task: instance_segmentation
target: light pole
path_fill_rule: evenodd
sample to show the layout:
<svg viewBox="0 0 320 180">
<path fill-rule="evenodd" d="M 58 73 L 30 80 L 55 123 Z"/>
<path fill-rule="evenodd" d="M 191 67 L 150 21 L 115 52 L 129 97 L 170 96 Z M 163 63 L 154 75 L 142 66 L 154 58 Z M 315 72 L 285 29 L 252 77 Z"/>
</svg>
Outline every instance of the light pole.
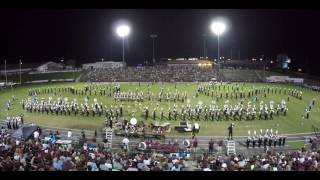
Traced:
<svg viewBox="0 0 320 180">
<path fill-rule="evenodd" d="M 157 34 L 151 34 L 150 37 L 152 38 L 153 42 L 153 64 L 155 64 L 155 47 L 154 49 L 155 43 L 155 38 L 159 37 L 158 36 Z"/>
<path fill-rule="evenodd" d="M 206 53 L 207 55 L 206 50 L 206 39 L 207 35 L 205 34 L 201 35 L 203 36 L 203 49 L 204 47 L 203 52 L 203 57 L 205 60 L 207 56 Z"/>
<path fill-rule="evenodd" d="M 125 37 L 129 35 L 130 31 L 130 27 L 127 25 L 121 25 L 117 27 L 116 32 L 118 35 L 118 36 L 122 38 L 122 57 L 123 63 L 125 63 L 124 52 L 124 43 Z"/>
<path fill-rule="evenodd" d="M 64 59 L 59 60 L 61 61 L 62 69 L 63 71 L 64 67 L 63 65 Z"/>
<path fill-rule="evenodd" d="M 122 51 L 123 49 L 122 53 L 122 57 L 123 63 L 125 62 L 124 53 L 124 37 L 122 37 L 122 48 L 123 46 Z"/>
<path fill-rule="evenodd" d="M 76 81 L 75 76 L 75 67 L 73 70 L 73 77 L 74 83 Z"/>
<path fill-rule="evenodd" d="M 217 34 L 218 42 L 218 62 L 220 59 L 220 51 L 219 42 L 220 44 L 219 39 L 220 35 L 225 31 L 226 27 L 226 25 L 222 22 L 213 22 L 211 25 L 211 30 L 216 36 Z"/>
<path fill-rule="evenodd" d="M 19 66 L 20 78 L 20 86 L 21 84 L 21 67 L 22 63 L 20 58 L 19 62 Z"/>
<path fill-rule="evenodd" d="M 5 61 L 5 74 L 6 86 L 7 84 L 7 76 L 6 63 L 6 58 Z"/>
</svg>

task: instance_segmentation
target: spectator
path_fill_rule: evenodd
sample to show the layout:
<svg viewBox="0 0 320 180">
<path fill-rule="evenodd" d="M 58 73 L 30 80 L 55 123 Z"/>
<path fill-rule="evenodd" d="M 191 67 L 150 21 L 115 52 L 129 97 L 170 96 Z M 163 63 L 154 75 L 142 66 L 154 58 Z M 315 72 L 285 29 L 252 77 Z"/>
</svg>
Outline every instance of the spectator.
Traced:
<svg viewBox="0 0 320 180">
<path fill-rule="evenodd" d="M 153 166 L 152 171 L 162 171 L 160 167 L 159 167 L 160 165 L 158 164 L 160 163 L 156 161 L 154 164 L 154 168 Z"/>
<path fill-rule="evenodd" d="M 67 137 L 70 138 L 72 137 L 72 132 L 70 128 L 67 134 Z"/>
<path fill-rule="evenodd" d="M 218 144 L 218 152 L 220 155 L 222 151 L 223 141 L 223 140 L 220 140 Z"/>
<path fill-rule="evenodd" d="M 214 143 L 213 139 L 211 138 L 209 142 L 209 153 L 213 153 Z"/>
<path fill-rule="evenodd" d="M 40 137 L 42 133 L 42 131 L 40 127 L 39 128 L 38 126 L 37 130 L 39 134 Z"/>
<path fill-rule="evenodd" d="M 170 157 L 164 153 L 115 153 L 104 151 L 101 146 L 97 146 L 97 150 L 86 148 L 83 149 L 72 145 L 67 148 L 63 145 L 59 144 L 44 144 L 32 139 L 28 141 L 20 141 L 7 135 L 0 135 L 0 171 L 92 171 L 149 171 L 189 171 L 188 163 L 184 160 L 179 160 L 180 157 L 173 155 Z M 220 155 L 217 157 L 212 157 L 205 152 L 199 162 L 201 170 L 206 171 L 249 171 L 253 170 L 262 171 L 320 171 L 320 152 L 318 147 L 311 149 L 304 148 L 299 151 L 280 152 L 268 151 L 262 154 L 258 154 L 254 156 L 247 156 L 239 155 L 235 157 L 231 156 Z M 319 140 L 313 138 L 312 143 L 319 143 Z"/>
<path fill-rule="evenodd" d="M 190 170 L 187 163 L 183 162 L 185 163 L 182 164 L 181 171 L 190 171 Z"/>
<path fill-rule="evenodd" d="M 146 158 L 143 160 L 144 165 L 149 166 L 150 166 L 151 162 L 149 158 L 148 157 L 144 157 Z"/>
<path fill-rule="evenodd" d="M 5 133 L 5 129 L 2 125 L 1 130 L 1 135 L 4 135 Z"/>
<path fill-rule="evenodd" d="M 53 167 L 55 170 L 56 171 L 61 171 L 62 169 L 62 164 L 63 164 L 61 160 L 58 161 L 57 158 L 54 158 L 53 161 Z"/>
<path fill-rule="evenodd" d="M 205 165 L 202 170 L 203 171 L 213 171 L 208 167 L 206 166 L 208 165 Z"/>
<path fill-rule="evenodd" d="M 128 138 L 125 138 L 122 140 L 123 148 L 124 151 L 129 151 L 129 142 L 130 142 Z"/>
<path fill-rule="evenodd" d="M 117 160 L 114 160 L 113 165 L 113 169 L 116 170 L 121 171 L 123 168 L 122 164 L 118 161 L 120 160 L 115 159 Z"/>
<path fill-rule="evenodd" d="M 140 160 L 137 165 L 138 168 L 141 172 L 145 167 L 145 165 L 143 161 L 141 160 Z"/>
<path fill-rule="evenodd" d="M 39 132 L 37 130 L 33 133 L 34 139 L 35 141 L 39 141 Z"/>
<path fill-rule="evenodd" d="M 180 168 L 178 163 L 177 161 L 171 169 L 171 171 L 180 171 Z"/>
<path fill-rule="evenodd" d="M 127 171 L 138 171 L 138 169 L 134 166 L 132 162 L 129 162 L 129 169 L 128 167 Z"/>
<path fill-rule="evenodd" d="M 197 151 L 198 143 L 197 138 L 194 138 L 193 143 L 193 152 L 196 153 Z"/>
<path fill-rule="evenodd" d="M 86 138 L 84 130 L 82 129 L 81 135 L 82 133 L 82 139 L 85 139 Z"/>
<path fill-rule="evenodd" d="M 97 138 L 97 130 L 95 130 L 94 133 L 94 138 Z"/>
</svg>

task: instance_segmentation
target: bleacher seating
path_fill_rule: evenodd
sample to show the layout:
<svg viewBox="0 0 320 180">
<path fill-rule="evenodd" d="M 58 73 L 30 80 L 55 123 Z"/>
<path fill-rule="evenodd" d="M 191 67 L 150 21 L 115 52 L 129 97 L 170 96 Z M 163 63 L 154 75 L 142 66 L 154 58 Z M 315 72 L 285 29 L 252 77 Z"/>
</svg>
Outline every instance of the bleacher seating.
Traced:
<svg viewBox="0 0 320 180">
<path fill-rule="evenodd" d="M 113 68 L 109 68 L 93 69 L 84 71 L 83 75 L 81 76 L 80 81 L 85 82 L 115 82 L 113 81 L 120 82 L 173 82 L 171 81 L 180 82 L 209 81 L 213 78 L 217 78 L 217 72 L 215 68 L 207 67 L 208 68 L 194 66 L 190 67 L 170 67 L 160 65 L 156 66 L 136 67 Z"/>
<path fill-rule="evenodd" d="M 220 69 L 219 71 L 222 75 L 224 81 L 239 82 L 260 82 L 261 80 L 257 75 L 254 70 L 232 69 Z"/>
</svg>

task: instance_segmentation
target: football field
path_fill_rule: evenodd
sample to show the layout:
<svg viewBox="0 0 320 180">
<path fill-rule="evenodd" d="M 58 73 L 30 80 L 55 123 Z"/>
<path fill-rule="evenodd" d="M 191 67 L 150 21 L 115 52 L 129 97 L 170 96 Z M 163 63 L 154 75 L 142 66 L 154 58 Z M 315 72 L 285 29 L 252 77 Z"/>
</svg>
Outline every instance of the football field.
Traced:
<svg viewBox="0 0 320 180">
<path fill-rule="evenodd" d="M 279 103 L 283 100 L 287 100 L 288 95 L 283 93 L 279 93 L 279 89 L 295 89 L 303 92 L 302 100 L 291 96 L 287 104 L 288 110 L 286 115 L 273 116 L 273 119 L 265 120 L 247 120 L 245 119 L 233 121 L 231 117 L 229 120 L 222 119 L 221 121 L 213 120 L 204 120 L 203 114 L 200 118 L 200 131 L 199 135 L 204 136 L 227 136 L 227 128 L 232 122 L 235 123 L 234 136 L 242 136 L 247 135 L 248 130 L 255 131 L 270 129 L 278 130 L 279 134 L 290 134 L 312 132 L 312 124 L 320 128 L 320 118 L 319 93 L 306 89 L 289 85 L 279 84 L 249 83 L 236 83 L 217 85 L 213 90 L 214 96 L 197 93 L 198 83 L 166 83 L 162 84 L 158 83 L 120 83 L 121 92 L 143 92 L 144 96 L 143 102 L 131 101 L 123 101 L 119 102 L 114 100 L 114 94 L 110 96 L 92 92 L 92 95 L 87 95 L 90 108 L 95 99 L 99 104 L 103 103 L 104 106 L 113 108 L 123 106 L 123 117 L 130 119 L 134 116 L 138 121 L 142 121 L 147 125 L 155 121 L 160 122 L 160 113 L 161 109 L 164 113 L 164 117 L 161 122 L 169 122 L 171 129 L 170 135 L 190 135 L 190 133 L 178 133 L 173 128 L 181 123 L 180 110 L 183 104 L 184 108 L 188 103 L 193 107 L 199 104 L 208 106 L 214 101 L 222 108 L 227 99 L 230 105 L 234 105 L 240 101 L 240 97 L 230 99 L 230 95 L 237 86 L 246 96 L 242 100 L 245 107 L 248 101 L 252 101 L 252 105 L 255 104 L 258 110 L 259 102 L 254 99 L 262 100 L 265 104 L 269 104 L 270 101 L 274 101 L 275 105 Z M 33 122 L 37 124 L 52 127 L 93 130 L 96 129 L 100 130 L 105 127 L 105 115 L 97 116 L 93 117 L 92 115 L 86 116 L 79 115 L 50 114 L 38 112 L 28 112 L 22 109 L 22 100 L 32 97 L 28 93 L 30 88 L 63 88 L 72 87 L 79 90 L 83 90 L 90 83 L 59 83 L 55 84 L 45 84 L 31 85 L 8 89 L 0 92 L 0 103 L 1 107 L 0 114 L 0 119 L 4 120 L 8 117 L 24 114 L 25 122 L 29 123 Z M 60 95 L 62 99 L 68 98 L 69 102 L 76 99 L 79 104 L 84 102 L 85 95 L 59 91 L 55 93 L 42 93 L 36 96 L 38 100 L 46 100 L 51 96 L 54 101 Z M 160 103 L 157 98 L 162 88 L 164 93 L 170 92 L 171 94 L 178 93 L 187 93 L 187 100 L 183 102 L 170 100 L 169 101 L 163 100 Z M 267 93 L 265 98 L 263 93 L 249 97 L 247 97 L 247 92 L 255 88 L 263 88 L 278 88 L 278 93 Z M 168 109 L 173 107 L 176 104 L 178 115 L 177 121 L 168 119 Z M 110 83 L 101 83 L 92 86 L 98 89 L 106 89 L 107 93 L 112 89 L 113 85 Z M 311 110 L 309 120 L 301 117 L 305 114 L 305 110 L 311 103 L 314 98 L 317 100 Z M 149 111 L 149 117 L 145 121 L 144 111 L 144 107 L 148 107 Z M 147 96 L 148 91 L 153 92 L 153 97 L 150 101 Z M 156 108 L 156 120 L 153 121 L 152 112 Z M 10 100 L 12 104 L 9 110 L 7 108 L 7 102 Z M 193 124 L 196 120 L 188 121 Z M 222 94 L 222 98 L 216 98 Z M 225 96 L 228 92 L 228 98 Z M 11 99 L 14 95 L 14 101 Z"/>
</svg>

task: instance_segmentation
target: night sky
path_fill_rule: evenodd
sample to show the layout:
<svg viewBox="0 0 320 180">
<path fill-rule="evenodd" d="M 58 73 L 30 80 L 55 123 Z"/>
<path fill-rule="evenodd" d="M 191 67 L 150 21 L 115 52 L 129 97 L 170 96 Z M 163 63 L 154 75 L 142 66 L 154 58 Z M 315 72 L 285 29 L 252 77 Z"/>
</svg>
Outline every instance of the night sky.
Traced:
<svg viewBox="0 0 320 180">
<path fill-rule="evenodd" d="M 152 59 L 152 41 L 149 34 L 158 34 L 156 41 L 156 58 L 162 58 L 199 57 L 203 55 L 203 39 L 202 34 L 207 33 L 208 56 L 212 58 L 217 56 L 217 37 L 211 33 L 209 28 L 211 20 L 218 16 L 226 18 L 230 23 L 228 31 L 221 36 L 221 56 L 230 57 L 231 47 L 233 51 L 233 58 L 238 57 L 239 48 L 241 53 L 241 59 L 256 57 L 262 53 L 267 57 L 274 59 L 278 53 L 287 53 L 293 60 L 292 68 L 302 67 L 312 73 L 316 73 L 320 60 L 318 55 L 320 51 L 320 12 L 316 10 L 244 10 L 216 10 L 212 9 L 208 10 L 203 9 L 191 10 L 163 10 L 159 9 L 149 10 L 119 9 L 113 10 L 97 9 L 0 9 L 0 59 L 2 65 L 5 58 L 11 63 L 17 63 L 20 57 L 25 62 L 30 62 L 66 59 L 74 59 L 79 63 L 96 61 L 100 59 L 121 61 L 122 43 L 120 38 L 115 35 L 112 25 L 119 20 L 123 19 L 129 21 L 133 27 L 127 42 L 125 55 L 129 64 L 136 64 Z"/>
</svg>

